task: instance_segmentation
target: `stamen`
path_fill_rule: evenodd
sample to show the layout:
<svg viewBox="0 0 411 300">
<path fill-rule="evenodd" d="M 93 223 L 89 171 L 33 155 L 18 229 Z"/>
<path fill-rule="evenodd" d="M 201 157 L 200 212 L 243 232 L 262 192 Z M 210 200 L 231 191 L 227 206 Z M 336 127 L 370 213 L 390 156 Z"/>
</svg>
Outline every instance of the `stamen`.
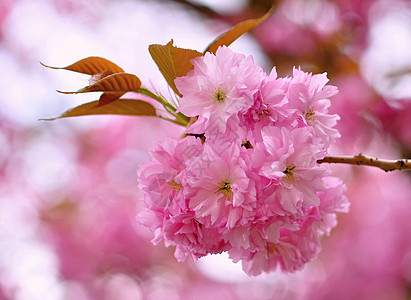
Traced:
<svg viewBox="0 0 411 300">
<path fill-rule="evenodd" d="M 250 149 L 254 148 L 252 144 L 249 142 L 251 141 L 246 140 L 242 141 L 242 142 L 241 146 L 247 148 L 245 149 Z"/>
<path fill-rule="evenodd" d="M 220 88 L 218 88 L 215 92 L 213 96 L 213 100 L 216 102 L 222 102 L 224 101 L 226 96 L 224 90 L 223 90 Z"/>
<path fill-rule="evenodd" d="M 295 181 L 295 178 L 293 177 L 293 173 L 292 171 L 297 167 L 293 165 L 287 165 L 286 168 L 286 170 L 282 172 L 286 175 L 286 178 L 284 178 L 288 181 Z"/>
<path fill-rule="evenodd" d="M 308 112 L 305 115 L 306 120 L 316 120 L 316 118 L 312 116 L 316 115 L 315 114 L 315 109 L 310 108 Z"/>
<path fill-rule="evenodd" d="M 231 196 L 231 186 L 229 181 L 227 180 L 221 180 L 220 186 L 218 190 L 214 193 L 222 192 L 225 198 L 230 198 Z"/>
<path fill-rule="evenodd" d="M 276 245 L 273 243 L 268 243 L 267 241 L 266 248 L 266 254 L 267 258 L 269 258 L 275 254 L 276 250 Z"/>
<path fill-rule="evenodd" d="M 175 180 L 171 180 L 173 181 L 168 182 L 168 186 L 172 187 L 174 191 L 175 190 L 178 190 L 182 188 L 182 187 L 181 183 L 177 183 Z"/>
<path fill-rule="evenodd" d="M 265 117 L 270 115 L 270 110 L 268 109 L 263 109 L 258 115 L 259 118 L 261 119 Z"/>
</svg>

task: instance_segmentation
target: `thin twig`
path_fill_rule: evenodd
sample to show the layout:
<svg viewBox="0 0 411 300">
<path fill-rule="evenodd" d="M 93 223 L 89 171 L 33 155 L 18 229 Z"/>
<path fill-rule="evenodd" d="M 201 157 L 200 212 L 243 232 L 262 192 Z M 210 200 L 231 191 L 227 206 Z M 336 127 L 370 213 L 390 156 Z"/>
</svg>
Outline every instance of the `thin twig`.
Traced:
<svg viewBox="0 0 411 300">
<path fill-rule="evenodd" d="M 411 160 L 409 159 L 388 160 L 371 157 L 361 153 L 354 156 L 327 156 L 322 159 L 317 161 L 319 163 L 337 163 L 342 164 L 363 165 L 378 167 L 386 172 L 397 170 L 411 170 Z"/>
<path fill-rule="evenodd" d="M 221 18 L 221 15 L 216 12 L 207 6 L 198 4 L 197 3 L 185 0 L 171 0 L 173 1 L 180 4 L 187 6 L 192 9 L 208 17 L 209 18 L 215 19 L 217 18 Z"/>
<path fill-rule="evenodd" d="M 169 121 L 176 124 L 184 127 L 186 126 L 185 123 L 184 124 L 181 120 L 177 119 L 173 119 L 169 118 L 159 115 L 157 117 L 161 119 Z"/>
<path fill-rule="evenodd" d="M 138 90 L 134 91 L 134 92 L 145 95 L 155 100 L 160 103 L 165 107 L 167 107 L 171 109 L 171 110 L 175 112 L 177 109 L 166 100 L 166 99 L 159 95 L 157 95 L 152 92 L 149 89 L 142 87 Z"/>
</svg>

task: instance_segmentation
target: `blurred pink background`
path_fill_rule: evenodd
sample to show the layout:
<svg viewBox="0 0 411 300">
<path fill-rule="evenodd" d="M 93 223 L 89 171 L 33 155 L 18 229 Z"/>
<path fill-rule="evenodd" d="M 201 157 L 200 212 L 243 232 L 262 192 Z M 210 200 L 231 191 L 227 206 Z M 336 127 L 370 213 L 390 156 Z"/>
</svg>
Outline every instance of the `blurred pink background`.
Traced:
<svg viewBox="0 0 411 300">
<path fill-rule="evenodd" d="M 355 155 L 361 152 L 386 159 L 411 158 L 411 2 L 396 0 L 307 0 L 259 1 L 235 0 L 225 1 L 61 0 L 0 0 L 0 136 L 0 299 L 84 300 L 89 299 L 248 299 L 361 299 L 394 300 L 411 299 L 411 172 L 388 173 L 369 167 L 333 166 L 334 175 L 345 179 L 351 204 L 350 213 L 339 215 L 339 225 L 323 242 L 323 252 L 302 271 L 291 275 L 276 273 L 249 278 L 224 255 L 213 255 L 194 262 L 178 263 L 173 255 L 174 250 L 150 244 L 152 233 L 134 220 L 141 207 L 141 194 L 136 185 L 136 170 L 140 162 L 149 158 L 148 150 L 167 136 L 178 137 L 184 129 L 165 121 L 145 117 L 95 116 L 45 122 L 37 119 L 57 116 L 67 109 L 98 98 L 98 94 L 60 95 L 55 90 L 72 91 L 87 85 L 88 77 L 73 72 L 45 69 L 39 62 L 54 66 L 65 66 L 87 56 L 101 56 L 111 60 L 140 78 L 145 86 L 153 87 L 167 96 L 171 94 L 147 50 L 149 44 L 165 44 L 173 37 L 175 45 L 201 51 L 221 32 L 237 22 L 262 15 L 273 4 L 274 11 L 270 19 L 232 45 L 233 50 L 254 56 L 255 62 L 269 71 L 275 64 L 281 77 L 290 73 L 294 65 L 313 73 L 327 72 L 332 84 L 339 87 L 340 92 L 333 100 L 332 112 L 342 116 L 338 126 L 342 136 L 333 150 L 333 154 Z"/>
</svg>

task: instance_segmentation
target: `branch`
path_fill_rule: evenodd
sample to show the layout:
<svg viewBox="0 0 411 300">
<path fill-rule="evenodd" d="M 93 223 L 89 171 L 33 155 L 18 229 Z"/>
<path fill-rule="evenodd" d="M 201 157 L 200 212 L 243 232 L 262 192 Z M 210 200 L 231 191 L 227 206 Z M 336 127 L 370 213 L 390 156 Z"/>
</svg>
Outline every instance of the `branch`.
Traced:
<svg viewBox="0 0 411 300">
<path fill-rule="evenodd" d="M 411 159 L 386 160 L 377 158 L 370 157 L 361 153 L 355 156 L 327 156 L 322 159 L 317 161 L 317 163 L 338 163 L 342 164 L 363 165 L 378 167 L 386 172 L 397 170 L 411 170 Z"/>
<path fill-rule="evenodd" d="M 173 1 L 180 4 L 185 5 L 198 12 L 210 18 L 215 19 L 220 19 L 221 17 L 222 16 L 210 8 L 204 5 L 202 5 L 185 0 L 171 0 Z"/>
</svg>

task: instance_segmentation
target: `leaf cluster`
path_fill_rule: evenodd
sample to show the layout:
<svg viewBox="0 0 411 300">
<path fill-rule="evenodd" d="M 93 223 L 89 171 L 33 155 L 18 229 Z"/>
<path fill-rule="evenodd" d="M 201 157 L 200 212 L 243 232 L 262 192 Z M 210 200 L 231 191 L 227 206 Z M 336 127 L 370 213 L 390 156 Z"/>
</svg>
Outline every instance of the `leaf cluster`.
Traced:
<svg viewBox="0 0 411 300">
<path fill-rule="evenodd" d="M 173 122 L 180 125 L 187 126 L 189 122 L 188 118 L 180 113 L 176 113 L 177 108 L 162 96 L 152 92 L 142 86 L 141 81 L 136 75 L 127 73 L 120 67 L 107 59 L 99 57 L 88 57 L 65 67 L 53 67 L 42 64 L 43 66 L 54 69 L 61 69 L 91 75 L 89 85 L 74 92 L 58 92 L 66 94 L 73 94 L 95 92 L 103 92 L 98 100 L 89 102 L 65 111 L 61 116 L 43 120 L 54 120 L 64 118 L 89 115 L 101 115 L 110 114 L 114 115 L 147 116 L 159 117 Z M 180 48 L 173 45 L 173 39 L 165 45 L 154 44 L 149 46 L 149 52 L 170 87 L 180 97 L 184 96 L 178 91 L 174 81 L 177 77 L 185 76 L 193 67 L 190 61 L 194 58 L 204 55 L 206 52 L 215 53 L 220 46 L 228 46 L 238 38 L 255 27 L 269 16 L 271 11 L 259 18 L 243 21 L 218 37 L 208 45 L 203 53 L 193 50 Z M 173 118 L 167 118 L 158 114 L 156 107 L 146 101 L 136 99 L 122 98 L 128 92 L 138 93 L 149 97 L 162 104 L 164 108 Z"/>
</svg>

